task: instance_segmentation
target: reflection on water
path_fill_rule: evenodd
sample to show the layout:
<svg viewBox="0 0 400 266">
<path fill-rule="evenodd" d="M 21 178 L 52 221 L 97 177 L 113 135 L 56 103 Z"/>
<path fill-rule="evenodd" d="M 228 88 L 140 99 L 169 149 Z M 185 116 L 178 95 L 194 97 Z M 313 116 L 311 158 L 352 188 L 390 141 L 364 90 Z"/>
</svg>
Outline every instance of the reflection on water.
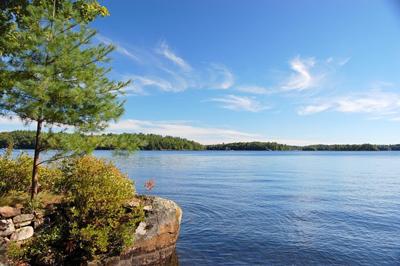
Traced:
<svg viewBox="0 0 400 266">
<path fill-rule="evenodd" d="M 96 151 L 96 156 L 110 158 L 136 182 L 137 191 L 145 194 L 144 181 L 154 179 L 157 186 L 149 193 L 169 198 L 177 202 L 183 208 L 183 219 L 177 249 L 180 265 L 333 265 L 400 265 L 400 152 L 228 152 L 223 151 L 183 152 L 165 152 L 147 151 L 139 152 L 130 157 L 111 157 L 111 153 L 106 151 Z M 178 265 L 178 259 L 175 255 L 176 260 L 171 260 L 172 265 Z"/>
</svg>

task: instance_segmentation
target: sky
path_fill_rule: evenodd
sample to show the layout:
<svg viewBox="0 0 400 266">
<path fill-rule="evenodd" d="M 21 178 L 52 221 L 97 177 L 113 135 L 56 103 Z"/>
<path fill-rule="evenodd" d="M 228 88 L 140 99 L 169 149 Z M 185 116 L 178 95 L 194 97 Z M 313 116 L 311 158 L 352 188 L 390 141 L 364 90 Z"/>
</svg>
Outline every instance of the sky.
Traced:
<svg viewBox="0 0 400 266">
<path fill-rule="evenodd" d="M 297 1 L 271 0 L 201 0 L 146 0 L 128 1 L 109 0 L 101 2 L 109 9 L 111 16 L 97 20 L 91 25 L 99 31 L 95 42 L 114 44 L 116 48 L 112 55 L 110 78 L 117 80 L 132 80 L 131 84 L 125 88 L 125 113 L 120 120 L 110 125 L 108 132 L 139 132 L 178 136 L 198 141 L 205 144 L 242 141 L 276 141 L 281 143 L 301 145 L 320 143 L 374 143 L 379 144 L 400 143 L 400 6 L 393 1 L 377 0 L 340 0 L 330 1 L 308 0 Z M 0 118 L 0 130 L 22 129 L 20 122 Z"/>
</svg>

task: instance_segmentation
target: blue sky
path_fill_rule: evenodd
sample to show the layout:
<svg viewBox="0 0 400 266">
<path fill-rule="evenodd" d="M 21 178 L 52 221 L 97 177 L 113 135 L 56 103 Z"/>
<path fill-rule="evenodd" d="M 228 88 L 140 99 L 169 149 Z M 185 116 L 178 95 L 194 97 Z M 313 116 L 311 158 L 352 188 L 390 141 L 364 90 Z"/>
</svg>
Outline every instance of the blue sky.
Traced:
<svg viewBox="0 0 400 266">
<path fill-rule="evenodd" d="M 121 120 L 111 125 L 109 132 L 140 132 L 179 136 L 207 143 L 260 140 L 293 144 L 330 143 L 400 143 L 400 6 L 391 1 L 375 0 L 296 1 L 182 0 L 157 0 L 126 1 L 108 0 L 103 2 L 109 9 L 112 16 L 95 21 L 93 25 L 99 31 L 98 42 L 113 43 L 116 47 L 113 57 L 111 77 L 115 79 L 131 79 L 132 83 L 126 90 L 126 111 Z M 17 122 L 0 119 L 0 130 L 20 128 Z"/>
</svg>

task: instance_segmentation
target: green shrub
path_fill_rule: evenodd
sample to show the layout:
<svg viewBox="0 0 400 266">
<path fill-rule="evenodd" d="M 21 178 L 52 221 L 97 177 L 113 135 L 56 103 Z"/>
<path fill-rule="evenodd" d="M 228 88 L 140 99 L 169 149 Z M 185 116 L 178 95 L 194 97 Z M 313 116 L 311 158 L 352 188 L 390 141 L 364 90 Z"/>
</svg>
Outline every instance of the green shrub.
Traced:
<svg viewBox="0 0 400 266">
<path fill-rule="evenodd" d="M 119 254 L 123 249 L 132 245 L 137 224 L 144 219 L 144 210 L 140 207 L 132 210 L 124 207 L 126 203 L 134 198 L 135 194 L 134 184 L 112 164 L 96 158 L 87 156 L 80 158 L 66 160 L 60 168 L 63 177 L 55 183 L 55 188 L 63 194 L 63 203 L 58 204 L 52 216 L 52 223 L 35 236 L 24 248 L 25 252 L 20 254 L 20 259 L 29 258 L 29 262 L 33 264 L 48 265 L 65 264 L 78 265 L 85 261 L 112 255 Z"/>
<path fill-rule="evenodd" d="M 121 246 L 121 248 L 132 242 L 133 232 L 126 232 L 132 228 L 134 231 L 135 226 L 126 226 L 120 221 L 126 218 L 132 218 L 127 216 L 124 206 L 127 202 L 133 198 L 135 194 L 134 184 L 128 177 L 124 175 L 112 164 L 96 158 L 87 156 L 73 160 L 64 165 L 63 170 L 65 177 L 63 187 L 66 201 L 71 206 L 69 215 L 72 239 L 88 254 L 93 255 L 104 253 L 113 252 L 116 246 Z M 117 244 L 111 243 L 117 239 L 121 239 L 123 242 Z"/>
<path fill-rule="evenodd" d="M 8 192 L 13 191 L 19 191 L 26 192 L 29 190 L 31 178 L 32 170 L 32 160 L 26 153 L 22 153 L 15 158 L 17 159 L 12 159 L 10 155 L 7 153 L 0 157 L 0 197 L 5 196 Z"/>
<path fill-rule="evenodd" d="M 2 198 L 7 196 L 8 194 L 17 192 L 28 193 L 31 185 L 33 159 L 25 153 L 20 153 L 14 160 L 11 156 L 11 152 L 9 151 L 0 157 L 0 197 Z M 40 191 L 49 191 L 54 192 L 55 185 L 59 182 L 62 177 L 62 172 L 53 165 L 40 166 L 38 172 L 39 175 Z"/>
</svg>

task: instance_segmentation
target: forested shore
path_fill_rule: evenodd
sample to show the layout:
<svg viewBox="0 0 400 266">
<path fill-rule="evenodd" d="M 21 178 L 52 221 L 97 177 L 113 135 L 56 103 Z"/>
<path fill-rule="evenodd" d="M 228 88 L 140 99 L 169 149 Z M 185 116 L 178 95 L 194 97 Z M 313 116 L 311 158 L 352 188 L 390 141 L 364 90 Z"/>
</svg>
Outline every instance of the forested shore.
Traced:
<svg viewBox="0 0 400 266">
<path fill-rule="evenodd" d="M 123 134 L 105 134 L 85 136 L 87 138 L 89 138 L 95 142 L 97 150 L 112 150 L 122 147 L 120 141 L 133 142 L 138 149 L 143 150 L 202 150 L 206 148 L 203 145 L 197 142 L 177 137 L 154 135 L 156 134 L 131 134 L 125 133 Z M 35 144 L 35 131 L 12 131 L 10 132 L 0 132 L 0 148 L 6 148 L 11 142 L 15 149 L 33 149 Z M 59 135 L 60 138 L 72 136 L 68 133 L 54 133 Z M 46 134 L 44 134 L 44 139 L 46 139 Z"/>
<path fill-rule="evenodd" d="M 99 143 L 96 147 L 97 150 L 113 150 L 120 146 L 121 139 L 127 141 L 131 141 L 136 142 L 139 150 L 230 150 L 263 151 L 267 150 L 274 151 L 400 151 L 400 144 L 387 145 L 365 144 L 340 144 L 328 145 L 320 144 L 316 145 L 300 146 L 281 144 L 274 142 L 243 142 L 227 143 L 211 145 L 203 145 L 197 142 L 178 137 L 164 136 L 153 134 L 144 134 L 138 133 L 132 134 L 128 133 L 118 134 L 111 134 L 106 134 L 86 136 L 87 138 L 91 138 Z M 6 148 L 11 142 L 14 148 L 19 149 L 34 149 L 35 131 L 26 131 L 18 130 L 20 131 L 0 132 L 0 148 Z M 68 133 L 55 133 L 58 134 L 68 136 Z"/>
</svg>

